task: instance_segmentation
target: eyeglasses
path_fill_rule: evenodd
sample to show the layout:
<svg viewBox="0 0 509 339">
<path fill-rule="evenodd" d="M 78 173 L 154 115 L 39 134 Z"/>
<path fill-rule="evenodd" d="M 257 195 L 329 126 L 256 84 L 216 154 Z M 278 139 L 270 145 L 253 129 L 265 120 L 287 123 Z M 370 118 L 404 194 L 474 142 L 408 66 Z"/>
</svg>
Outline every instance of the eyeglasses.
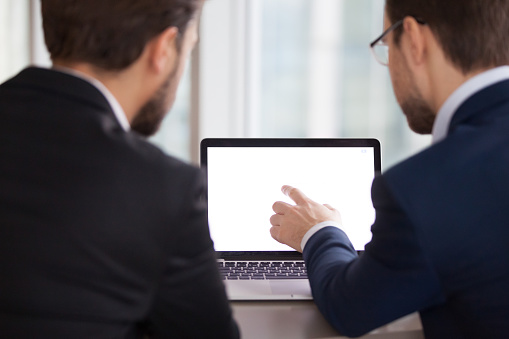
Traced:
<svg viewBox="0 0 509 339">
<path fill-rule="evenodd" d="M 387 44 L 384 38 L 391 32 L 393 31 L 403 24 L 404 20 L 403 18 L 395 23 L 386 30 L 376 39 L 370 44 L 370 48 L 376 60 L 382 65 L 387 66 L 389 61 L 389 49 Z M 414 18 L 419 24 L 423 25 L 427 24 L 424 21 L 414 17 Z"/>
</svg>

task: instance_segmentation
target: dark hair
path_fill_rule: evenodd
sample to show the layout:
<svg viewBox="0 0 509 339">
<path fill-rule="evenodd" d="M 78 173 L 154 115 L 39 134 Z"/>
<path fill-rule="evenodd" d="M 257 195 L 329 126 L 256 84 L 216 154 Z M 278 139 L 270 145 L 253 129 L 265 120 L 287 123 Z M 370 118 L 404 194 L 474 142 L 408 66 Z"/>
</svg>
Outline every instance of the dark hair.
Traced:
<svg viewBox="0 0 509 339">
<path fill-rule="evenodd" d="M 420 19 L 427 23 L 437 39 L 448 59 L 465 73 L 485 68 L 509 64 L 509 45 L 508 41 L 509 25 L 509 0 L 386 0 L 386 9 L 388 17 L 393 24 L 407 16 L 412 16 Z M 399 44 L 402 32 L 401 28 L 394 32 L 395 43 Z"/>
<path fill-rule="evenodd" d="M 41 0 L 44 34 L 47 47 L 53 61 L 58 60 L 77 62 L 86 62 L 105 70 L 121 70 L 126 68 L 139 58 L 144 48 L 149 41 L 169 27 L 176 27 L 179 31 L 176 48 L 180 48 L 181 39 L 189 23 L 196 15 L 203 0 Z"/>
</svg>

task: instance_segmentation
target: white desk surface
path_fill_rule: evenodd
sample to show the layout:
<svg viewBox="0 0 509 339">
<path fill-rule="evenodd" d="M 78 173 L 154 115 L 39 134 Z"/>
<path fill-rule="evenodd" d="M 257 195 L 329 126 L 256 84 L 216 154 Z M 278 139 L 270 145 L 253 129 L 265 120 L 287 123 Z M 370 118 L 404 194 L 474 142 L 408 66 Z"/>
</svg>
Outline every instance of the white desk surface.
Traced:
<svg viewBox="0 0 509 339">
<path fill-rule="evenodd" d="M 312 301 L 236 301 L 231 303 L 234 314 L 241 331 L 241 337 L 245 339 L 337 339 L 344 338 L 328 324 Z M 359 338 L 374 339 L 423 339 L 422 326 L 418 314 L 414 313 L 382 327 Z"/>
</svg>

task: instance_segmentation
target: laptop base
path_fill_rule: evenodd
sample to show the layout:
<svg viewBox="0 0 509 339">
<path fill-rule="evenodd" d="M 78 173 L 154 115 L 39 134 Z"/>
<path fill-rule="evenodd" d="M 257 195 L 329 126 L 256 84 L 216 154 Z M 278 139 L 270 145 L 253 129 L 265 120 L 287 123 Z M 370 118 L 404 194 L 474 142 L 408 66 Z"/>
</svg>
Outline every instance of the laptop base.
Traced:
<svg viewBox="0 0 509 339">
<path fill-rule="evenodd" d="M 312 300 L 310 285 L 308 279 L 297 279 L 293 280 L 253 280 L 249 281 L 229 280 L 224 281 L 229 301 L 230 300 Z"/>
</svg>

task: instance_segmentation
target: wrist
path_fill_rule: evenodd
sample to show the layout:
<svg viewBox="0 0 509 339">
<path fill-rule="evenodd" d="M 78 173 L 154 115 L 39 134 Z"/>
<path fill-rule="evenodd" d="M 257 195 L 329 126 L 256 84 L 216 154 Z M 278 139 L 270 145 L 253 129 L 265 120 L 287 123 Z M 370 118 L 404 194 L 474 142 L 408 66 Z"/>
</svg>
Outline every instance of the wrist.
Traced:
<svg viewBox="0 0 509 339">
<path fill-rule="evenodd" d="M 304 252 L 304 248 L 309 239 L 317 232 L 323 228 L 331 226 L 334 227 L 341 228 L 342 226 L 340 222 L 329 220 L 327 221 L 321 222 L 315 225 L 308 230 L 304 235 L 301 241 L 301 248 Z"/>
</svg>

